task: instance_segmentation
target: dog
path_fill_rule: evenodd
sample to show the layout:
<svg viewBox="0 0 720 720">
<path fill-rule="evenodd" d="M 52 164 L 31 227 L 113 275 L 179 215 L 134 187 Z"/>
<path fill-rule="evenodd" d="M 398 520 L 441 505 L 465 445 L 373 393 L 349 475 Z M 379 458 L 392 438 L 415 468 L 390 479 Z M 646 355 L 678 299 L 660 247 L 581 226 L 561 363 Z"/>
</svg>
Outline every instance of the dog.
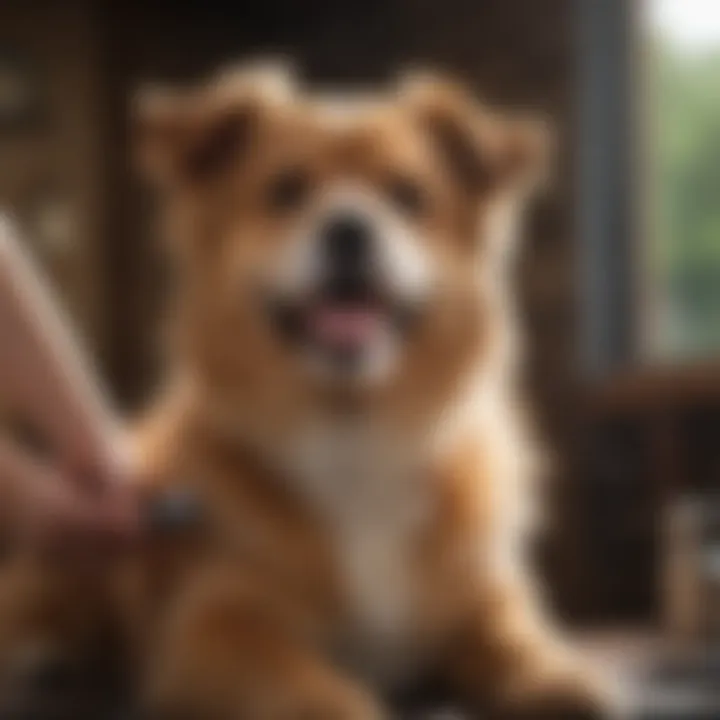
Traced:
<svg viewBox="0 0 720 720">
<path fill-rule="evenodd" d="M 163 391 L 135 433 L 144 498 L 180 491 L 198 502 L 199 522 L 148 541 L 107 571 L 101 596 L 120 636 L 140 704 L 149 717 L 227 720 L 378 720 L 391 716 L 384 698 L 432 677 L 470 712 L 491 718 L 605 718 L 614 708 L 603 685 L 568 647 L 546 614 L 524 556 L 534 451 L 525 431 L 516 395 L 515 371 L 519 350 L 508 280 L 523 212 L 547 174 L 550 141 L 545 123 L 492 110 L 455 82 L 433 74 L 409 73 L 386 90 L 368 94 L 310 92 L 281 67 L 247 66 L 223 73 L 196 87 L 148 92 L 139 99 L 136 129 L 138 163 L 160 197 L 160 227 L 176 278 L 172 306 L 172 359 Z M 0 632 L 0 668 L 11 667 L 18 640 L 4 644 Z M 0 597 L 23 597 L 10 572 L 0 587 Z M 58 626 L 69 611 L 51 616 Z"/>
</svg>

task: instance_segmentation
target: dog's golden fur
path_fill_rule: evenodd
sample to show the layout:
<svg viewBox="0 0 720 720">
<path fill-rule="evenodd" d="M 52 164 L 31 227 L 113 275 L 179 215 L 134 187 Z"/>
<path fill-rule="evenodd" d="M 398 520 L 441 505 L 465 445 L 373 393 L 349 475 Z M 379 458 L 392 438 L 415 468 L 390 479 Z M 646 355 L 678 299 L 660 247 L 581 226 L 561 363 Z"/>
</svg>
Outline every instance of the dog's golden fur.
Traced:
<svg viewBox="0 0 720 720">
<path fill-rule="evenodd" d="M 108 574 L 144 704 L 159 716 L 259 720 L 314 718 L 365 720 L 387 717 L 381 692 L 416 677 L 437 676 L 470 708 L 484 708 L 493 717 L 602 717 L 606 701 L 547 623 L 520 554 L 530 448 L 516 416 L 513 382 L 516 343 L 505 277 L 514 222 L 540 176 L 547 149 L 537 125 L 492 113 L 454 85 L 428 77 L 414 80 L 393 93 L 334 106 L 268 74 L 241 71 L 185 95 L 149 98 L 139 129 L 142 166 L 165 195 L 165 229 L 181 287 L 174 310 L 174 362 L 166 391 L 141 426 L 137 436 L 145 494 L 179 486 L 192 488 L 203 501 L 203 525 L 195 534 L 151 540 Z M 309 378 L 257 309 L 251 280 L 275 267 L 297 215 L 275 216 L 267 208 L 264 194 L 278 172 L 302 166 L 318 186 L 348 180 L 382 194 L 399 176 L 416 178 L 426 196 L 426 211 L 410 220 L 439 279 L 439 289 L 415 335 L 406 342 L 391 381 L 338 388 Z M 346 476 L 325 483 L 316 457 L 347 443 Z M 19 591 L 7 578 L 1 592 L 11 598 Z"/>
</svg>

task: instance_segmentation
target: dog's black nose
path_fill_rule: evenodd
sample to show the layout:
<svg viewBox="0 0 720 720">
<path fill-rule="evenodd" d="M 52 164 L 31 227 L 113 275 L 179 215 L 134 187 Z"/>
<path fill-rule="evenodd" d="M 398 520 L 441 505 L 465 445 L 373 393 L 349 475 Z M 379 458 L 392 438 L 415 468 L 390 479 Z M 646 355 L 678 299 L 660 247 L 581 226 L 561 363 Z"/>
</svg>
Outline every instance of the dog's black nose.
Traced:
<svg viewBox="0 0 720 720">
<path fill-rule="evenodd" d="M 372 241 L 372 229 L 369 223 L 362 217 L 350 214 L 341 214 L 333 217 L 327 221 L 322 233 L 325 255 L 330 267 L 334 270 L 344 273 L 352 273 L 365 270 L 370 258 Z"/>
</svg>

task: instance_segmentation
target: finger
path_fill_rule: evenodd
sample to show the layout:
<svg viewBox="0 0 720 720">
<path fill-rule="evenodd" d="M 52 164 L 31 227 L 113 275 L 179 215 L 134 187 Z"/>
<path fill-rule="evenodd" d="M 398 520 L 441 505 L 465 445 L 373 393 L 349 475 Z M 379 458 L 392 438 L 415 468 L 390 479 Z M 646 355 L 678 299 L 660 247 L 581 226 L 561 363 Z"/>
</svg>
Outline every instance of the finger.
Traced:
<svg viewBox="0 0 720 720">
<path fill-rule="evenodd" d="M 122 488 L 118 487 L 102 494 L 102 496 L 94 499 L 95 508 L 104 533 L 113 535 L 118 541 L 131 541 L 137 537 L 140 531 L 140 523 L 139 502 L 131 488 Z"/>
<path fill-rule="evenodd" d="M 67 464 L 63 473 L 83 494 L 94 509 L 96 517 L 106 531 L 113 532 L 121 536 L 131 536 L 139 530 L 138 503 L 133 467 L 130 458 L 124 447 L 117 443 L 95 466 Z"/>
<path fill-rule="evenodd" d="M 44 544 L 61 543 L 70 535 L 96 528 L 98 521 L 97 514 L 91 503 L 59 473 L 46 464 L 31 456 L 5 439 L 0 438 L 0 485 L 2 491 L 5 520 L 11 532 L 15 534 L 18 540 Z"/>
</svg>

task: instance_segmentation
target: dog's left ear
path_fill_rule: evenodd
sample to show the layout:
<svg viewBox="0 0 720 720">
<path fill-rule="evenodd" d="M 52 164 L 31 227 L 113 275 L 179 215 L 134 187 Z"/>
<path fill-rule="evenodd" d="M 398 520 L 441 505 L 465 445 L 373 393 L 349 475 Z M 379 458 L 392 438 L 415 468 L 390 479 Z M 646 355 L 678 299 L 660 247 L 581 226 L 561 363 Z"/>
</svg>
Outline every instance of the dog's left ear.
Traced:
<svg viewBox="0 0 720 720">
<path fill-rule="evenodd" d="M 477 196 L 494 191 L 507 191 L 528 195 L 538 190 L 549 178 L 553 143 L 549 122 L 541 118 L 493 111 L 476 100 L 469 91 L 451 81 L 432 75 L 414 73 L 404 77 L 401 84 L 401 96 L 413 114 L 431 135 L 447 163 L 450 171 L 466 191 Z"/>
<path fill-rule="evenodd" d="M 133 124 L 136 154 L 141 169 L 146 177 L 159 186 L 198 184 L 215 178 L 242 159 L 251 149 L 255 133 L 263 116 L 282 103 L 291 94 L 292 76 L 282 64 L 259 62 L 225 70 L 211 80 L 197 87 L 175 89 L 149 88 L 135 97 Z"/>
</svg>

